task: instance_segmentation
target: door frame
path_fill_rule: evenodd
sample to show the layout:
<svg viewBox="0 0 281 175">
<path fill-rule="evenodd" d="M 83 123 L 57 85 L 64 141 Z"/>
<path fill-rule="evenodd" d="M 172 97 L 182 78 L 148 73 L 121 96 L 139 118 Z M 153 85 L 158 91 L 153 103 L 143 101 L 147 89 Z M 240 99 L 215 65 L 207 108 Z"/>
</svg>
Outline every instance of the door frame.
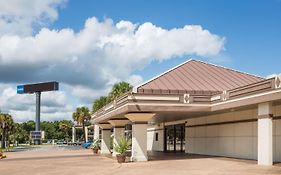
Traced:
<svg viewBox="0 0 281 175">
<path fill-rule="evenodd" d="M 185 147 L 182 145 L 186 143 L 183 142 L 185 138 L 185 123 L 181 123 L 183 124 L 179 124 L 164 126 L 164 152 L 184 152 L 186 151 L 182 148 Z M 173 139 L 174 149 L 172 150 L 167 150 L 167 129 L 172 127 L 173 129 Z M 176 132 L 176 127 L 179 126 L 180 126 L 181 130 L 180 129 L 181 139 L 181 143 L 180 150 L 177 150 L 176 147 L 176 136 L 175 138 Z"/>
</svg>

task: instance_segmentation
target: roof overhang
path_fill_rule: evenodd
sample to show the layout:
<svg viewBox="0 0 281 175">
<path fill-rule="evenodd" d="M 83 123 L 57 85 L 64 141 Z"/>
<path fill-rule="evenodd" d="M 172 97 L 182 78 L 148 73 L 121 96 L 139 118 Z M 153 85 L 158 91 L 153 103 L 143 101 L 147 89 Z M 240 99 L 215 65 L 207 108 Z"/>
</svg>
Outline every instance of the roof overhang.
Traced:
<svg viewBox="0 0 281 175">
<path fill-rule="evenodd" d="M 175 114 L 190 114 L 192 116 L 203 113 L 208 114 L 229 109 L 240 108 L 244 106 L 249 106 L 265 102 L 281 100 L 281 75 L 264 80 L 245 86 L 222 92 L 215 95 L 201 94 L 162 94 L 156 95 L 148 94 L 128 93 L 111 103 L 107 105 L 93 115 L 92 119 L 92 123 L 105 122 L 112 118 L 117 118 L 124 117 L 125 114 L 132 113 L 142 113 L 147 112 L 159 114 L 164 113 Z M 159 115 L 155 116 L 159 118 Z"/>
</svg>

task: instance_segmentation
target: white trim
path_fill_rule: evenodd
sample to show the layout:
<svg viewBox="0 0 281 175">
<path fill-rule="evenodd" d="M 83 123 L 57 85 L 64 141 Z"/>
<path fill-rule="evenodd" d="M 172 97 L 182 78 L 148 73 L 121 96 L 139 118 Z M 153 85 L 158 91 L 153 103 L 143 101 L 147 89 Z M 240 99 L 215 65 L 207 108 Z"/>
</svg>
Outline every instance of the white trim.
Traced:
<svg viewBox="0 0 281 175">
<path fill-rule="evenodd" d="M 169 103 L 127 103 L 130 105 L 148 106 L 166 106 L 181 107 L 211 107 L 211 104 L 198 104 L 182 103 L 175 103 L 177 104 Z"/>
<path fill-rule="evenodd" d="M 275 89 L 281 88 L 281 74 L 277 75 L 275 77 Z M 277 85 L 277 81 L 280 81 L 279 85 Z"/>
<path fill-rule="evenodd" d="M 183 119 L 185 120 L 179 120 L 167 122 L 164 123 L 164 127 L 167 126 L 176 125 L 181 124 L 185 125 L 185 124 L 187 120 L 188 119 Z"/>
<path fill-rule="evenodd" d="M 276 93 L 281 92 L 280 88 L 279 90 L 272 91 L 259 94 L 257 94 L 249 96 L 243 97 L 236 99 L 226 101 L 222 102 L 219 102 L 211 105 L 211 107 L 220 105 L 229 103 L 239 101 L 248 99 L 256 97 L 259 97 L 264 95 L 268 95 Z"/>
<path fill-rule="evenodd" d="M 112 104 L 110 105 L 105 107 L 104 110 L 104 111 L 108 111 L 107 110 L 112 108 L 113 106 L 114 108 L 114 104 Z"/>
<path fill-rule="evenodd" d="M 186 103 L 190 103 L 190 94 L 184 94 L 183 98 L 183 102 Z"/>
<path fill-rule="evenodd" d="M 131 100 L 150 100 L 165 101 L 179 101 L 179 96 L 172 96 L 168 97 L 162 96 L 129 96 L 128 99 Z"/>
<path fill-rule="evenodd" d="M 142 86 L 158 78 L 171 71 L 191 61 L 195 59 L 190 58 L 192 59 L 189 59 L 186 61 L 180 64 L 175 66 L 164 72 L 144 82 L 134 87 L 133 86 L 133 91 L 132 91 L 133 93 L 137 93 L 137 89 L 141 86 Z"/>
<path fill-rule="evenodd" d="M 112 110 L 107 113 L 106 113 L 108 116 L 111 112 L 112 113 L 124 107 L 126 107 L 130 105 L 135 105 L 152 106 L 166 106 L 183 107 L 211 107 L 211 104 L 182 104 L 184 103 L 180 104 L 176 104 L 156 103 L 158 104 L 152 103 L 147 103 L 143 104 L 139 103 L 128 103 Z M 95 118 L 90 118 L 93 120 L 101 118 L 103 118 L 104 114 L 101 115 Z"/>
<path fill-rule="evenodd" d="M 217 96 L 212 96 L 211 98 L 211 102 L 212 101 L 220 100 L 221 99 L 221 95 L 215 95 Z"/>
</svg>

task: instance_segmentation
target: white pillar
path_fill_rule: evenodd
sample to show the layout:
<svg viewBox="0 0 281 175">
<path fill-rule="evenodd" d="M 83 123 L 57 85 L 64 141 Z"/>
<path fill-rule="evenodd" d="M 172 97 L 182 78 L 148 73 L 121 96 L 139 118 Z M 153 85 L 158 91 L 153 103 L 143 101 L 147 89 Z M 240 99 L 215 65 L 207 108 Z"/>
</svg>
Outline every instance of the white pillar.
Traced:
<svg viewBox="0 0 281 175">
<path fill-rule="evenodd" d="M 152 119 L 155 115 L 155 113 L 130 113 L 125 115 L 126 118 L 133 122 L 132 129 L 132 152 L 131 161 L 146 161 L 148 160 L 147 151 L 147 133 L 148 121 Z"/>
<path fill-rule="evenodd" d="M 76 139 L 75 137 L 76 135 L 75 131 L 75 127 L 72 127 L 72 143 L 74 143 Z"/>
<path fill-rule="evenodd" d="M 89 127 L 85 126 L 85 142 L 88 142 L 88 128 Z"/>
<path fill-rule="evenodd" d="M 114 148 L 114 144 L 116 144 L 119 139 L 123 137 L 125 137 L 125 125 L 129 123 L 130 121 L 126 118 L 122 118 L 124 117 L 120 118 L 110 119 L 108 122 L 114 127 L 113 138 L 113 152 L 112 156 L 116 156 L 117 152 L 115 152 Z"/>
<path fill-rule="evenodd" d="M 110 147 L 110 143 L 111 129 L 102 129 L 102 133 L 101 144 L 101 154 L 111 154 Z"/>
<path fill-rule="evenodd" d="M 148 160 L 147 151 L 147 123 L 134 123 L 132 126 L 132 152 L 131 161 L 146 161 Z"/>
<path fill-rule="evenodd" d="M 121 138 L 125 136 L 124 131 L 125 133 L 125 128 L 121 126 L 117 127 L 114 127 L 113 138 L 113 144 L 114 142 L 113 146 L 114 148 L 114 144 L 116 144 L 120 138 Z M 116 154 L 118 154 L 113 148 L 113 152 L 112 156 L 116 156 Z"/>
<path fill-rule="evenodd" d="M 272 165 L 273 163 L 273 138 L 272 119 L 272 104 L 268 102 L 269 103 L 263 103 L 258 105 L 258 164 L 261 165 Z"/>
<path fill-rule="evenodd" d="M 98 125 L 94 125 L 94 140 L 99 139 L 99 126 Z"/>
</svg>

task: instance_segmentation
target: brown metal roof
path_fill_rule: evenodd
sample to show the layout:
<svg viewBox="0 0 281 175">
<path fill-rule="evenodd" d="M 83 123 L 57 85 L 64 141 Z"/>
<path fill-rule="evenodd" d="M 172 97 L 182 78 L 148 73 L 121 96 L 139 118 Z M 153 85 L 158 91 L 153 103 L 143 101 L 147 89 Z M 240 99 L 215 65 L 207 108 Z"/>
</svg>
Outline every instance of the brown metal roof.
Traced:
<svg viewBox="0 0 281 175">
<path fill-rule="evenodd" d="M 137 87 L 137 92 L 140 93 L 150 94 L 161 93 L 199 93 L 209 93 L 213 94 L 219 92 L 232 89 L 254 83 L 263 80 L 263 78 L 223 67 L 211 64 L 196 60 L 190 60 L 168 71 Z"/>
</svg>

